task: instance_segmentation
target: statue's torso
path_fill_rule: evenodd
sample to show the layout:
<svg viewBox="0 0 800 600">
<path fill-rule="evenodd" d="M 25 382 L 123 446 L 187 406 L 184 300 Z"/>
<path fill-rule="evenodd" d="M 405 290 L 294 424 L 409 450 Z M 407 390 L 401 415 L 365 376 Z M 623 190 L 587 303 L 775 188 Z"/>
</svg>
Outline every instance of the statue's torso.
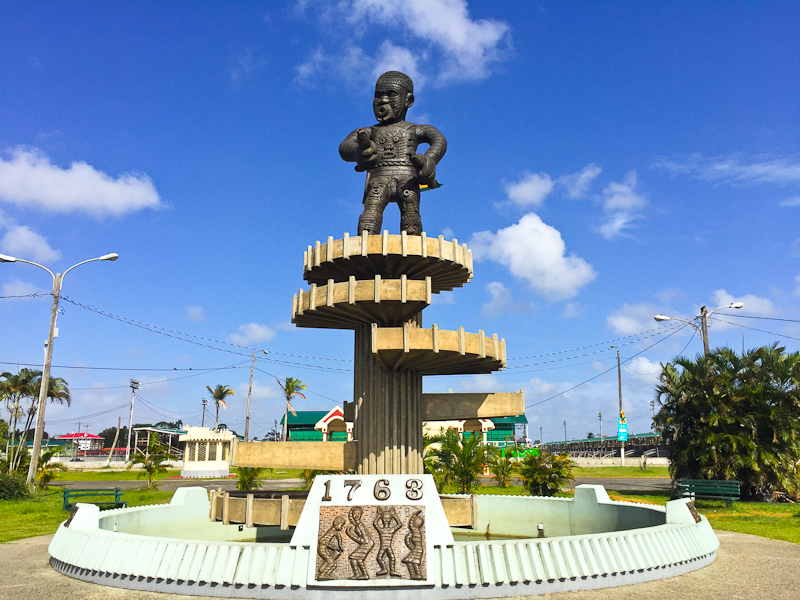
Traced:
<svg viewBox="0 0 800 600">
<path fill-rule="evenodd" d="M 393 170 L 397 168 L 406 169 L 413 169 L 410 159 L 411 155 L 415 154 L 418 144 L 415 124 L 402 121 L 388 125 L 378 125 L 371 127 L 371 139 L 376 147 L 377 162 L 375 168 L 381 170 Z"/>
</svg>

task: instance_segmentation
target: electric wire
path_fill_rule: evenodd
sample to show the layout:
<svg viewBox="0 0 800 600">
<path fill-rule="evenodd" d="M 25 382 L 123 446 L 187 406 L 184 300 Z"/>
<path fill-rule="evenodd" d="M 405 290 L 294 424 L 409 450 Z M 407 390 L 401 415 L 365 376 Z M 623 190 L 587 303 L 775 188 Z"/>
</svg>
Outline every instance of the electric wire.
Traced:
<svg viewBox="0 0 800 600">
<path fill-rule="evenodd" d="M 262 349 L 205 337 L 195 335 L 141 322 L 108 312 L 73 300 L 66 296 L 62 296 L 63 300 L 84 309 L 118 321 L 169 337 L 190 343 L 196 343 L 178 336 L 188 337 L 191 338 L 253 351 L 258 351 Z M 345 362 L 352 362 L 352 359 L 348 359 L 299 355 L 284 353 L 276 351 L 268 350 L 269 353 L 278 355 L 317 360 L 325 360 Z M 196 344 L 206 347 L 223 351 L 225 350 L 204 344 Z M 258 357 L 261 360 L 269 360 Z"/>
<path fill-rule="evenodd" d="M 598 378 L 613 370 L 616 367 L 612 367 L 584 381 L 545 399 L 526 406 L 526 409 L 542 404 L 556 398 Z M 690 325 L 686 324 L 676 329 L 664 337 L 637 353 L 625 359 L 625 363 L 629 361 L 672 336 Z"/>
<path fill-rule="evenodd" d="M 634 373 L 647 376 L 652 375 L 656 375 L 662 371 L 658 371 L 650 373 L 642 373 L 631 368 L 627 365 L 624 365 L 626 369 Z M 692 341 L 696 335 L 697 331 L 693 329 L 693 333 L 692 335 L 687 343 L 678 355 L 678 356 L 682 356 L 686 349 Z"/>
<path fill-rule="evenodd" d="M 726 313 L 722 312 L 716 314 L 731 317 L 747 319 L 770 320 L 776 321 L 789 322 L 800 323 L 800 320 L 792 319 L 779 318 L 758 316 L 737 314 L 731 313 Z"/>
<path fill-rule="evenodd" d="M 716 319 L 722 322 L 731 325 L 764 333 L 798 341 L 800 341 L 800 338 L 793 337 L 788 335 L 771 332 L 760 329 L 747 326 L 736 323 L 729 322 L 722 319 Z"/>
</svg>

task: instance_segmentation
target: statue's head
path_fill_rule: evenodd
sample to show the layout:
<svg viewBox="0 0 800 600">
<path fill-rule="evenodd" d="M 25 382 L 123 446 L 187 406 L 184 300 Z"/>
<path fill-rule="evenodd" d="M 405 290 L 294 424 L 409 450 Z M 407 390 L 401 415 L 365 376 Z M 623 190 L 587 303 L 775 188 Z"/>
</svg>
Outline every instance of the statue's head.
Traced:
<svg viewBox="0 0 800 600">
<path fill-rule="evenodd" d="M 334 528 L 338 531 L 341 531 L 344 527 L 346 523 L 346 521 L 344 517 L 340 515 L 334 519 L 332 524 Z"/>
<path fill-rule="evenodd" d="M 355 506 L 350 509 L 348 516 L 350 521 L 355 524 L 359 522 L 361 518 L 363 513 L 363 509 L 359 506 Z"/>
<path fill-rule="evenodd" d="M 380 76 L 376 83 L 373 107 L 376 119 L 381 123 L 386 124 L 404 120 L 408 109 L 414 104 L 413 83 L 410 77 L 398 71 L 388 71 Z"/>
</svg>

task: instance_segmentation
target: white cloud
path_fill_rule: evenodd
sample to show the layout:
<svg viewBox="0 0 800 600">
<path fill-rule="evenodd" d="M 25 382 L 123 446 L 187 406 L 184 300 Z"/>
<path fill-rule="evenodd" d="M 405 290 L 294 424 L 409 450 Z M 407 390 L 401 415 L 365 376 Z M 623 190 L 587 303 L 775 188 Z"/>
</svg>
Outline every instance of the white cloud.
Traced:
<svg viewBox="0 0 800 600">
<path fill-rule="evenodd" d="M 531 305 L 524 302 L 518 302 L 513 300 L 511 291 L 504 285 L 500 282 L 490 282 L 484 287 L 491 297 L 491 300 L 482 306 L 482 313 L 488 317 L 496 317 L 505 314 L 518 314 L 531 312 Z"/>
<path fill-rule="evenodd" d="M 540 206 L 553 189 L 554 183 L 550 176 L 546 173 L 534 174 L 526 172 L 520 181 L 515 183 L 506 185 L 505 189 L 510 201 L 520 207 L 526 208 L 531 206 L 536 207 Z"/>
<path fill-rule="evenodd" d="M 116 179 L 83 162 L 73 162 L 67 170 L 53 164 L 43 151 L 36 149 L 26 149 L 19 147 L 9 151 L 10 157 L 7 161 L 0 157 L 0 200 L 21 206 L 34 208 L 52 213 L 85 212 L 97 217 L 108 216 L 119 216 L 146 208 L 158 208 L 163 206 L 151 180 L 146 174 L 122 174 Z"/>
<path fill-rule="evenodd" d="M 251 396 L 251 413 L 253 410 L 252 402 L 257 400 L 260 401 L 283 397 L 281 389 L 275 381 L 264 383 L 260 382 L 254 378 Z M 238 384 L 237 396 L 246 400 L 249 387 L 249 380 Z"/>
<path fill-rule="evenodd" d="M 590 163 L 580 171 L 570 175 L 566 175 L 559 178 L 558 182 L 566 188 L 567 194 L 570 198 L 583 198 L 588 192 L 589 188 L 594 180 L 603 171 L 596 163 Z"/>
<path fill-rule="evenodd" d="M 590 264 L 583 259 L 572 254 L 566 256 L 566 246 L 558 230 L 544 223 L 536 213 L 529 213 L 522 217 L 518 223 L 493 233 L 489 231 L 475 233 L 470 241 L 470 245 L 477 260 L 490 260 L 502 264 L 516 277 L 526 280 L 537 294 L 551 302 L 576 296 L 582 288 L 596 277 L 596 273 Z"/>
<path fill-rule="evenodd" d="M 382 43 L 380 47 L 372 69 L 372 75 L 375 79 L 384 72 L 392 70 L 400 71 L 410 76 L 414 82 L 416 89 L 420 89 L 424 83 L 424 78 L 421 74 L 418 65 L 417 55 L 406 48 L 394 45 L 388 39 Z"/>
<path fill-rule="evenodd" d="M 759 297 L 751 294 L 735 297 L 722 288 L 713 292 L 714 303 L 719 306 L 740 302 L 744 304 L 743 308 L 747 313 L 764 316 L 772 316 L 776 312 L 772 301 L 768 299 Z"/>
<path fill-rule="evenodd" d="M 627 373 L 623 373 L 626 377 L 625 385 L 633 387 L 635 391 L 652 391 L 658 379 L 658 376 L 661 372 L 660 362 L 652 361 L 642 356 L 638 356 L 625 363 Z"/>
<path fill-rule="evenodd" d="M 738 185 L 756 183 L 795 184 L 800 183 L 800 155 L 790 155 L 782 157 L 767 155 L 753 155 L 737 154 L 726 156 L 706 157 L 698 153 L 684 158 L 668 159 L 664 158 L 657 161 L 653 166 L 665 169 L 675 174 L 687 174 L 697 179 L 731 185 Z"/>
<path fill-rule="evenodd" d="M 28 296 L 34 294 L 45 294 L 50 292 L 39 288 L 33 284 L 17 279 L 8 282 L 4 282 L 0 291 L 0 296 L 8 297 L 21 296 Z"/>
<path fill-rule="evenodd" d="M 59 260 L 62 255 L 61 251 L 53 249 L 44 237 L 33 231 L 30 227 L 13 223 L 10 219 L 4 222 L 0 221 L 0 228 L 6 228 L 5 234 L 0 239 L 0 251 L 5 254 L 29 260 L 47 262 Z"/>
<path fill-rule="evenodd" d="M 263 67 L 267 63 L 262 56 L 256 58 L 251 48 L 246 48 L 243 53 L 235 58 L 232 65 L 229 70 L 231 78 L 234 82 L 250 77 L 255 71 Z"/>
<path fill-rule="evenodd" d="M 779 203 L 780 206 L 789 207 L 800 207 L 800 195 L 783 201 Z"/>
<path fill-rule="evenodd" d="M 654 316 L 661 313 L 661 309 L 651 303 L 640 303 L 638 304 L 625 304 L 607 317 L 607 325 L 612 328 L 615 332 L 624 335 L 630 335 L 656 328 L 657 324 L 654 320 Z"/>
<path fill-rule="evenodd" d="M 580 316 L 583 312 L 583 308 L 581 304 L 577 302 L 568 302 L 565 307 L 561 314 L 562 318 L 574 318 Z"/>
<path fill-rule="evenodd" d="M 624 230 L 629 228 L 633 221 L 642 217 L 641 211 L 647 202 L 645 198 L 634 190 L 638 184 L 637 173 L 632 170 L 626 174 L 621 183 L 611 182 L 603 191 L 603 207 L 605 216 L 601 224 L 597 229 L 606 239 L 611 239 L 621 234 Z"/>
<path fill-rule="evenodd" d="M 456 301 L 455 294 L 451 291 L 445 291 L 437 294 L 433 294 L 431 298 L 431 305 L 454 305 Z"/>
<path fill-rule="evenodd" d="M 186 308 L 186 312 L 184 320 L 192 322 L 205 321 L 204 307 L 197 305 L 188 305 Z"/>
<path fill-rule="evenodd" d="M 417 69 L 419 56 L 424 59 L 422 64 L 438 66 L 438 72 L 429 74 L 441 85 L 454 81 L 483 79 L 491 74 L 490 66 L 503 58 L 502 46 L 510 42 L 509 27 L 507 23 L 489 19 L 473 20 L 470 16 L 466 0 L 342 0 L 333 6 L 312 2 L 304 2 L 298 7 L 302 10 L 314 11 L 334 30 L 341 30 L 344 26 L 354 37 L 377 31 L 396 39 L 398 30 L 409 43 L 409 48 L 394 45 L 386 39 L 376 59 L 367 57 L 359 46 L 350 46 L 342 52 L 329 54 L 318 48 L 310 60 L 297 67 L 299 81 L 307 80 L 312 74 L 323 71 L 325 65 L 341 65 L 332 73 L 361 81 L 366 73 L 372 73 L 381 68 L 388 70 Z M 353 61 L 355 55 L 363 60 Z"/>
<path fill-rule="evenodd" d="M 270 340 L 276 335 L 275 331 L 265 325 L 254 323 L 250 323 L 238 326 L 238 333 L 231 334 L 228 338 L 233 343 L 243 346 L 247 346 L 251 344 L 256 344 Z"/>
</svg>

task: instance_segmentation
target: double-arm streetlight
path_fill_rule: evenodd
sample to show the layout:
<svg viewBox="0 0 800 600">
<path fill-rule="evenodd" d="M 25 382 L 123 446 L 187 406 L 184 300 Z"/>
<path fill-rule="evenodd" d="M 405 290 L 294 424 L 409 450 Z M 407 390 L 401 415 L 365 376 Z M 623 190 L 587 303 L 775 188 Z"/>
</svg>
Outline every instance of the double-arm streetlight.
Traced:
<svg viewBox="0 0 800 600">
<path fill-rule="evenodd" d="M 709 311 L 705 305 L 701 307 L 701 314 L 695 317 L 692 321 L 661 315 L 657 315 L 653 318 L 658 322 L 672 320 L 680 321 L 691 325 L 701 336 L 704 347 L 704 354 L 707 355 L 710 353 L 708 337 L 708 317 L 718 310 L 724 308 L 740 309 L 744 306 L 742 302 L 737 302 L 722 306 Z M 699 321 L 700 325 L 696 322 Z"/>
<path fill-rule="evenodd" d="M 44 425 L 45 407 L 49 385 L 53 343 L 55 336 L 57 314 L 61 289 L 64 276 L 71 270 L 86 263 L 96 261 L 115 261 L 119 257 L 115 252 L 80 262 L 67 269 L 64 273 L 54 273 L 49 269 L 35 262 L 0 254 L 0 263 L 7 263 L 20 262 L 30 264 L 45 270 L 51 275 L 53 282 L 53 301 L 48 339 L 45 352 L 45 358 L 40 385 L 40 391 L 37 410 L 37 420 L 27 481 L 28 486 L 34 485 L 41 447 Z"/>
</svg>

